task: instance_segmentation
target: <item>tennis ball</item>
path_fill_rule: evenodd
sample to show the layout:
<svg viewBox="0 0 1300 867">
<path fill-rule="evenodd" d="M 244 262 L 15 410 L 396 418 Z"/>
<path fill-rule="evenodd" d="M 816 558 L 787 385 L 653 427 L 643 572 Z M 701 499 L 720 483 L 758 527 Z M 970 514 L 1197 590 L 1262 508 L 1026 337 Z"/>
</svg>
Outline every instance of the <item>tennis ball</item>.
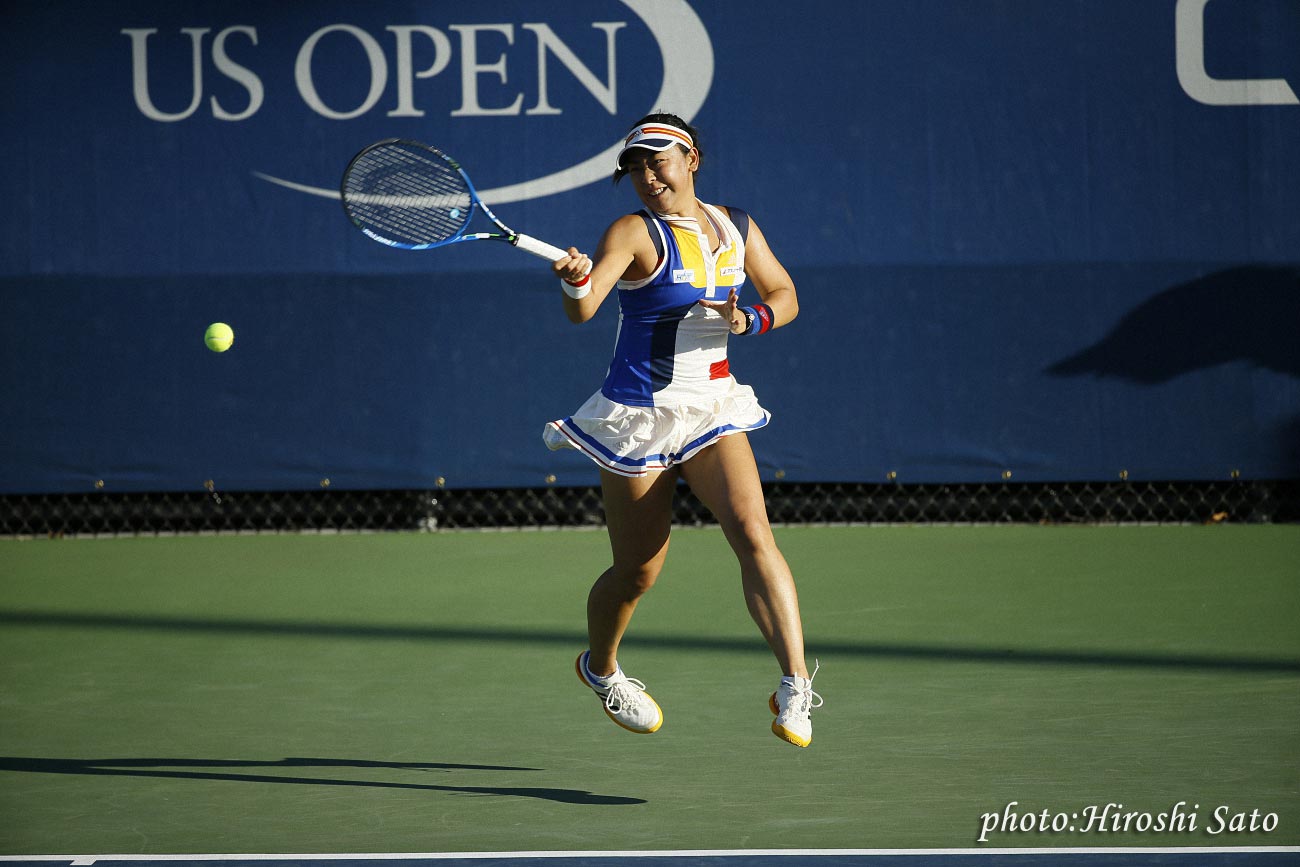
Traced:
<svg viewBox="0 0 1300 867">
<path fill-rule="evenodd" d="M 233 342 L 234 334 L 230 326 L 221 322 L 217 322 L 210 325 L 205 332 L 204 341 L 207 347 L 214 352 L 223 352 L 230 348 Z"/>
</svg>

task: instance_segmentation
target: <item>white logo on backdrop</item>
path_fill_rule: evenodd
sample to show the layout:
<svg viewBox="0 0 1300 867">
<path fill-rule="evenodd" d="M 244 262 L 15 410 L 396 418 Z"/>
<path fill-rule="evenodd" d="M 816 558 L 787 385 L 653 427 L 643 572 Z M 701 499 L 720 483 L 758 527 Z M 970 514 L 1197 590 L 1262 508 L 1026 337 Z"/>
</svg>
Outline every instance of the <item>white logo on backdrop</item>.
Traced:
<svg viewBox="0 0 1300 867">
<path fill-rule="evenodd" d="M 659 109 L 670 110 L 689 122 L 701 108 L 710 90 L 714 72 L 713 46 L 703 23 L 686 0 L 620 0 L 644 22 L 658 46 L 662 56 L 664 75 L 660 90 L 653 103 L 640 114 Z M 482 200 L 494 205 L 545 197 L 574 189 L 610 176 L 622 143 L 621 138 L 596 155 L 561 171 L 528 181 L 480 191 Z M 340 198 L 338 187 L 322 187 L 299 183 L 260 172 L 253 172 L 258 178 L 295 191 L 332 199 Z M 608 111 L 614 112 L 613 100 L 607 97 L 615 85 L 615 56 L 612 45 L 613 30 L 606 30 L 609 41 L 609 84 L 602 92 L 608 95 L 602 101 Z M 407 77 L 405 91 L 399 94 L 399 103 L 410 105 L 409 81 Z M 470 67 L 492 71 L 498 65 L 476 66 L 477 59 L 463 59 Z M 529 109 L 529 113 L 559 114 L 547 105 L 545 112 Z M 584 85 L 599 97 L 593 82 L 583 81 Z M 517 114 L 522 94 L 509 110 Z M 438 66 L 435 72 L 417 73 L 417 77 L 427 77 L 442 69 Z M 467 96 L 467 101 L 477 106 L 477 98 Z M 538 105 L 546 102 L 544 89 Z"/>
<path fill-rule="evenodd" d="M 1204 10 L 1211 0 L 1178 0 L 1175 13 L 1176 66 L 1179 83 L 1188 96 L 1201 103 L 1218 106 L 1239 105 L 1300 105 L 1300 99 L 1285 79 L 1217 79 L 1210 76 L 1205 67 L 1204 48 Z"/>
</svg>

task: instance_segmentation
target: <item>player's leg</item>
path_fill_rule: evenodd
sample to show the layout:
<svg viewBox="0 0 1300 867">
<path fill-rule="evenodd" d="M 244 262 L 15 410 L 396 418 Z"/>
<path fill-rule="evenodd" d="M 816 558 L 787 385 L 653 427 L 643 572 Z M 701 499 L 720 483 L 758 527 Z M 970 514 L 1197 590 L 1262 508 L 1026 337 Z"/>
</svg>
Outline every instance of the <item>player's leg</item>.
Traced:
<svg viewBox="0 0 1300 867">
<path fill-rule="evenodd" d="M 654 584 L 667 554 L 676 473 L 671 471 L 630 478 L 602 471 L 602 492 L 614 563 L 594 583 L 588 597 L 588 626 L 590 649 L 579 656 L 576 667 L 579 676 L 601 699 L 607 715 L 620 726 L 638 733 L 653 733 L 663 724 L 662 710 L 646 692 L 644 683 L 626 676 L 616 661 L 619 644 L 640 598 Z"/>
<path fill-rule="evenodd" d="M 784 674 L 807 677 L 802 629 L 795 583 L 789 567 L 777 546 L 770 527 L 757 468 L 745 434 L 741 433 L 722 438 L 681 466 L 682 474 L 692 490 L 717 519 L 740 563 L 743 590 L 750 613 L 776 657 Z"/>
<path fill-rule="evenodd" d="M 746 436 L 742 433 L 723 438 L 682 465 L 682 475 L 700 500 L 714 513 L 739 560 L 745 597 L 749 611 L 775 655 L 784 675 L 770 699 L 771 710 L 777 715 L 771 726 L 773 732 L 788 742 L 801 747 L 810 745 L 812 737 L 811 710 L 822 702 L 813 690 L 804 655 L 804 642 L 796 588 L 792 574 L 771 533 L 757 469 Z"/>
<path fill-rule="evenodd" d="M 655 583 L 668 551 L 676 471 L 666 471 L 635 477 L 626 477 L 602 470 L 602 494 L 613 559 L 612 565 L 596 581 L 590 591 L 587 604 L 588 626 L 591 655 L 589 664 L 594 674 L 603 675 L 615 671 L 618 646 L 640 598 Z"/>
</svg>

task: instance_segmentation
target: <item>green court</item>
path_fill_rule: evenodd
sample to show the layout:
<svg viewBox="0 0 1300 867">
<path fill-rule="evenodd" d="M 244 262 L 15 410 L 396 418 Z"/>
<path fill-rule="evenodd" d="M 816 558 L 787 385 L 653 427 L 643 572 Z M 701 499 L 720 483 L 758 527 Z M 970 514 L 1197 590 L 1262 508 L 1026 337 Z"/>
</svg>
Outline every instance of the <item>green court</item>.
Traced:
<svg viewBox="0 0 1300 867">
<path fill-rule="evenodd" d="M 571 668 L 584 640 L 585 591 L 608 557 L 605 534 L 585 531 L 0 541 L 0 853 L 317 853 L 575 850 L 976 847 L 984 813 L 1079 814 L 1114 803 L 1136 813 L 1196 812 L 1195 826 L 1175 833 L 1100 828 L 991 834 L 987 846 L 1296 846 L 1300 836 L 1300 526 L 998 527 L 801 527 L 776 530 L 799 583 L 810 658 L 820 659 L 814 745 L 800 751 L 771 736 L 766 702 L 779 674 L 744 610 L 734 558 L 716 528 L 676 529 L 663 578 L 641 605 L 621 660 L 665 708 L 665 727 L 655 736 L 634 736 L 611 724 Z M 1277 821 L 1270 833 L 1216 825 L 1216 809 L 1227 823 L 1241 812 Z"/>
</svg>

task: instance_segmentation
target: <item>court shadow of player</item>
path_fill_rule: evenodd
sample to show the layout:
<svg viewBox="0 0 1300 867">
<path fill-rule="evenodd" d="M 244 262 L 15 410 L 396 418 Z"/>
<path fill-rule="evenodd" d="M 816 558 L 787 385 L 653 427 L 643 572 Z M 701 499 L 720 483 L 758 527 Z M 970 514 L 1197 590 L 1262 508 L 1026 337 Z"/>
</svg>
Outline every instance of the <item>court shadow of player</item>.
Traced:
<svg viewBox="0 0 1300 867">
<path fill-rule="evenodd" d="M 597 794 L 580 790 L 540 787 L 443 785 L 439 784 L 244 773 L 232 772 L 237 768 L 358 768 L 412 771 L 478 771 L 533 772 L 541 769 L 470 764 L 385 762 L 362 760 L 314 758 L 289 758 L 273 761 L 160 758 L 70 759 L 14 757 L 0 757 L 0 771 L 70 775 L 136 777 L 322 786 L 418 790 L 462 794 L 530 798 L 570 804 L 596 806 L 615 806 L 645 804 L 643 799 Z"/>
<path fill-rule="evenodd" d="M 1089 375 L 1123 379 L 1144 384 L 1160 384 L 1187 372 L 1241 360 L 1285 375 L 1300 376 L 1300 267 L 1245 266 L 1220 271 L 1164 290 L 1131 310 L 1100 341 L 1047 367 L 1045 372 L 1059 377 Z"/>
</svg>

